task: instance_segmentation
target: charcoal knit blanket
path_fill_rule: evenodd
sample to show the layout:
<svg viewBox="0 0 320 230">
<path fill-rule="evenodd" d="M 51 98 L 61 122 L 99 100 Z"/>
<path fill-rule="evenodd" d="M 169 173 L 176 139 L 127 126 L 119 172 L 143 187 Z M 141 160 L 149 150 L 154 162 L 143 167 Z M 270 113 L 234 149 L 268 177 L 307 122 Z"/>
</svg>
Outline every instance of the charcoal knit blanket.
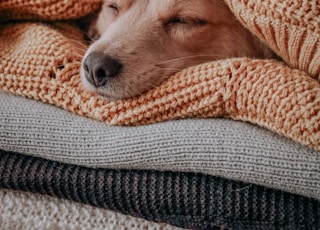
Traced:
<svg viewBox="0 0 320 230">
<path fill-rule="evenodd" d="M 113 125 L 137 125 L 188 117 L 214 117 L 221 116 L 250 122 L 259 125 L 291 139 L 320 150 L 320 45 L 320 7 L 319 0 L 298 1 L 284 0 L 225 0 L 239 21 L 269 46 L 283 59 L 285 63 L 269 60 L 257 60 L 244 58 L 221 60 L 185 69 L 171 77 L 158 87 L 137 98 L 112 102 L 92 95 L 84 91 L 80 82 L 79 73 L 81 59 L 87 46 L 84 42 L 82 33 L 76 28 L 59 20 L 66 20 L 78 18 L 94 11 L 99 7 L 99 1 L 79 0 L 69 0 L 27 1 L 8 0 L 0 2 L 0 58 L 0 88 L 16 94 L 50 103 L 81 115 L 101 120 Z M 49 23 L 37 23 L 33 20 L 52 21 Z"/>
<path fill-rule="evenodd" d="M 0 188 L 44 194 L 107 209 L 157 222 L 165 222 L 179 227 L 197 229 L 320 229 L 320 201 L 284 192 L 255 185 L 223 179 L 202 174 L 172 172 L 93 169 L 69 164 L 65 164 L 33 157 L 0 151 Z"/>
</svg>

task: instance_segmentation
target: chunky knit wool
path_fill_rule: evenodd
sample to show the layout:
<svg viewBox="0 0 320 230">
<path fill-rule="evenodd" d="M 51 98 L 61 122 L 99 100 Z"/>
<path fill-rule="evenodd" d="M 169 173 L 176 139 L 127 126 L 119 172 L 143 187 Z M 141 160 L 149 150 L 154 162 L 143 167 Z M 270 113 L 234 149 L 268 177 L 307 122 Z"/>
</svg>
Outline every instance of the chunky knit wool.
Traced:
<svg viewBox="0 0 320 230">
<path fill-rule="evenodd" d="M 320 4 L 319 0 L 301 0 L 299 1 L 293 0 L 225 0 L 238 19 L 257 36 L 276 52 L 290 66 L 305 71 L 320 82 Z"/>
<path fill-rule="evenodd" d="M 146 171 L 93 169 L 50 161 L 39 158 L 29 157 L 17 154 L 0 151 L 0 188 L 11 189 L 49 195 L 112 210 L 158 222 L 164 222 L 181 227 L 195 229 L 320 229 L 320 201 L 276 190 L 266 188 L 255 185 L 232 181 L 201 174 Z"/>
<path fill-rule="evenodd" d="M 32 0 L 25 1 L 17 0 L 2 0 L 0 3 L 0 21 L 20 20 L 31 19 L 54 20 L 58 20 L 75 19 L 84 16 L 90 12 L 96 10 L 100 5 L 102 1 L 100 0 L 66 0 L 68 1 L 60 0 L 44 0 L 46 1 Z"/>
<path fill-rule="evenodd" d="M 319 82 L 320 64 L 319 5 L 317 0 L 305 1 L 297 3 L 291 0 L 277 1 L 226 0 L 232 10 L 245 26 L 263 40 L 283 58 L 289 66 L 275 61 L 265 60 L 254 60 L 245 58 L 224 60 L 204 64 L 186 69 L 174 75 L 160 86 L 137 98 L 112 102 L 90 94 L 84 91 L 80 82 L 79 73 L 81 58 L 86 48 L 79 30 L 66 24 L 7 23 L 0 26 L 0 58 L 0 88 L 13 93 L 50 103 L 82 115 L 101 120 L 113 125 L 130 125 L 147 124 L 165 120 L 189 117 L 211 117 L 222 116 L 254 123 L 306 145 L 320 149 L 320 86 Z M 69 11 L 57 12 L 51 6 L 61 2 L 57 0 L 47 5 L 41 5 L 36 7 L 48 9 L 53 18 L 47 17 L 46 11 L 37 10 L 35 18 L 44 18 L 48 19 L 67 18 Z M 10 20 L 15 18 L 24 19 L 18 7 L 11 7 L 20 2 L 12 0 L 0 5 L 6 13 L 10 7 L 13 13 L 8 16 Z M 86 8 L 86 1 L 79 1 L 78 7 L 83 15 L 86 10 L 90 13 L 94 7 Z M 30 8 L 35 9 L 31 5 L 37 3 L 30 1 Z M 76 16 L 70 13 L 70 19 Z"/>
</svg>

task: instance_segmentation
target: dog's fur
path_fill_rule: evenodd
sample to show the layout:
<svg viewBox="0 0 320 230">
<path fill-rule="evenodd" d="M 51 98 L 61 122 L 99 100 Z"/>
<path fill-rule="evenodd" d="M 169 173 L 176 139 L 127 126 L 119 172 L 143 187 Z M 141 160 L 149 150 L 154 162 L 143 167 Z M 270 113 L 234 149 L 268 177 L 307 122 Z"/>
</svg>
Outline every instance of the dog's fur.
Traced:
<svg viewBox="0 0 320 230">
<path fill-rule="evenodd" d="M 136 96 L 158 85 L 172 74 L 186 67 L 212 60 L 234 57 L 244 57 L 267 58 L 272 57 L 272 52 L 238 22 L 223 0 L 106 0 L 99 14 L 90 27 L 89 33 L 95 40 L 88 50 L 83 60 L 81 71 L 81 76 L 84 87 L 88 90 L 104 96 L 110 99 L 121 99 Z"/>
</svg>

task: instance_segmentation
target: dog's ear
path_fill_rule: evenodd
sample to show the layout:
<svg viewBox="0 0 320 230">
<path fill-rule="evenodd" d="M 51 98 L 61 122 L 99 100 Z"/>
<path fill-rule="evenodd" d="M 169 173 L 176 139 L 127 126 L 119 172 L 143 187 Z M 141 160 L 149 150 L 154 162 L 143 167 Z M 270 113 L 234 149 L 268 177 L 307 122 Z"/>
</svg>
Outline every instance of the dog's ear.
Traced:
<svg viewBox="0 0 320 230">
<path fill-rule="evenodd" d="M 94 36 L 96 33 L 96 22 L 98 18 L 100 11 L 100 9 L 98 9 L 98 10 L 77 20 L 76 19 L 76 24 L 79 28 L 84 34 L 86 40 L 91 41 L 92 41 Z"/>
</svg>

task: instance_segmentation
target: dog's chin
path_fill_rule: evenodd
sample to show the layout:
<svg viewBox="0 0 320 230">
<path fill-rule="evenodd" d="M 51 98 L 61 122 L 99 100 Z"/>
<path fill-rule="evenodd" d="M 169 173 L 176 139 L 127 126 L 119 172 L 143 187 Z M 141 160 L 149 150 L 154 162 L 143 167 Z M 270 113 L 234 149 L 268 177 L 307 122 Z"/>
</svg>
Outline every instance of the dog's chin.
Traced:
<svg viewBox="0 0 320 230">
<path fill-rule="evenodd" d="M 81 75 L 81 82 L 84 89 L 84 90 L 89 92 L 94 95 L 103 99 L 106 99 L 111 101 L 122 100 L 134 97 L 135 96 L 137 96 L 133 94 L 129 96 L 128 92 L 120 92 L 122 91 L 118 89 L 117 91 L 108 89 L 108 87 L 102 87 L 98 88 L 94 86 L 89 82 Z"/>
<path fill-rule="evenodd" d="M 129 97 L 122 96 L 117 94 L 114 94 L 104 89 L 97 88 L 93 86 L 89 83 L 86 83 L 82 82 L 84 90 L 88 91 L 89 92 L 95 96 L 100 97 L 100 98 L 112 101 L 121 100 L 129 98 Z"/>
<path fill-rule="evenodd" d="M 132 98 L 132 96 L 127 96 L 123 95 L 122 96 L 120 92 L 114 93 L 111 92 L 107 90 L 103 89 L 96 89 L 96 95 L 98 95 L 98 96 L 111 101 L 123 100 L 125 99 Z"/>
<path fill-rule="evenodd" d="M 82 85 L 85 90 L 95 94 L 96 92 L 96 87 L 92 85 L 92 84 L 87 81 L 85 76 L 83 67 L 81 67 L 80 72 L 80 77 Z"/>
<path fill-rule="evenodd" d="M 84 89 L 85 90 L 98 97 L 112 101 L 121 100 L 121 99 L 125 99 L 128 98 L 117 94 L 114 94 L 105 89 L 99 88 L 97 88 L 90 83 L 85 80 L 81 82 L 83 83 L 82 84 Z"/>
</svg>

